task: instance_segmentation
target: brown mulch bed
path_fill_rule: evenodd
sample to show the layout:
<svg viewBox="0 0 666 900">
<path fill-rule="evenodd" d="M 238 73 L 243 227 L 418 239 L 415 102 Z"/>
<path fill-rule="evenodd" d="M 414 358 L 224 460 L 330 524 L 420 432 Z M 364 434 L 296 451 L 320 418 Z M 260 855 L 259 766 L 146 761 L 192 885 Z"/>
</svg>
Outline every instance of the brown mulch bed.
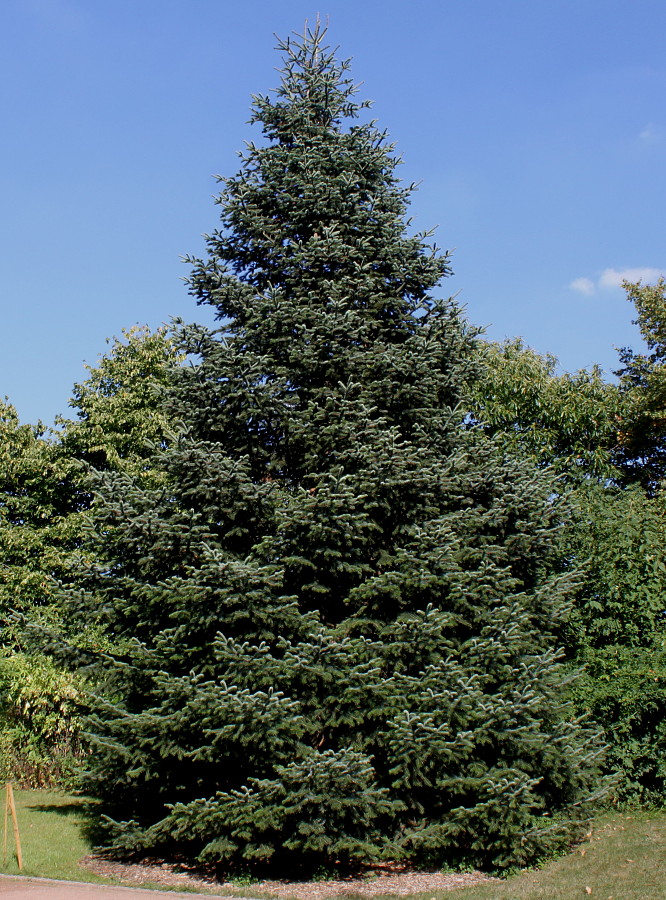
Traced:
<svg viewBox="0 0 666 900">
<path fill-rule="evenodd" d="M 351 877 L 336 881 L 295 882 L 283 881 L 264 881 L 242 886 L 258 893 L 301 900 L 326 900 L 333 897 L 370 897 L 380 895 L 404 895 L 422 892 L 440 891 L 497 880 L 478 872 L 445 874 L 438 872 L 418 872 L 402 866 L 388 864 L 371 869 L 366 877 Z M 140 863 L 125 863 L 108 859 L 102 856 L 91 855 L 84 857 L 80 864 L 86 869 L 104 877 L 135 886 L 149 883 L 173 887 L 187 887 L 191 889 L 225 889 L 231 891 L 240 888 L 237 883 L 223 882 L 205 878 L 199 872 L 191 871 L 160 860 L 145 860 Z"/>
</svg>

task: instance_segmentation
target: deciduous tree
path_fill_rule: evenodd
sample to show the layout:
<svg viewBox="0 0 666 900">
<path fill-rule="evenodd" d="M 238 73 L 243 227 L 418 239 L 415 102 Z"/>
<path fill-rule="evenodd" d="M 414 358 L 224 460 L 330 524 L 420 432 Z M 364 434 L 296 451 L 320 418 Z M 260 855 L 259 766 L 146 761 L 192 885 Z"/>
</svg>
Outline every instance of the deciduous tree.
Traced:
<svg viewBox="0 0 666 900">
<path fill-rule="evenodd" d="M 565 497 L 571 511 L 561 530 L 561 562 L 564 571 L 578 572 L 579 584 L 574 594 L 574 605 L 561 634 L 571 669 L 584 668 L 584 677 L 575 681 L 573 695 L 579 711 L 603 725 L 609 745 L 606 768 L 620 774 L 614 791 L 617 799 L 634 803 L 663 803 L 666 790 L 664 717 L 666 713 L 666 525 L 663 494 L 659 490 L 663 430 L 660 415 L 666 393 L 662 392 L 663 285 L 652 286 L 626 285 L 630 298 L 636 303 L 641 329 L 653 353 L 648 356 L 622 350 L 625 367 L 620 385 L 607 381 L 597 368 L 572 374 L 559 373 L 555 357 L 539 355 L 517 339 L 503 344 L 481 343 L 482 375 L 472 386 L 471 400 L 475 418 L 510 452 L 532 460 L 557 474 L 556 490 Z"/>
<path fill-rule="evenodd" d="M 617 386 L 607 381 L 598 367 L 572 373 L 560 372 L 558 361 L 553 355 L 540 355 L 518 338 L 502 343 L 479 341 L 480 375 L 471 385 L 470 400 L 474 416 L 488 433 L 497 437 L 509 452 L 529 458 L 541 468 L 548 468 L 557 478 L 562 490 L 568 490 L 590 481 L 604 482 L 620 475 L 613 463 L 613 453 L 617 446 L 623 402 Z"/>
<path fill-rule="evenodd" d="M 0 659 L 0 775 L 31 785 L 50 783 L 69 777 L 78 748 L 79 714 L 83 706 L 81 683 L 27 642 L 21 615 L 29 618 L 33 627 L 51 629 L 68 624 L 58 599 L 60 586 L 71 580 L 73 559 L 81 550 L 92 497 L 86 466 L 94 463 L 99 469 L 131 474 L 146 484 L 160 478 L 152 463 L 156 449 L 164 442 L 170 424 L 159 402 L 159 388 L 167 383 L 170 371 L 180 360 L 164 328 L 152 333 L 146 328 L 133 328 L 112 343 L 110 352 L 89 368 L 89 379 L 75 386 L 71 405 L 79 413 L 76 421 L 61 418 L 58 433 L 20 423 L 15 409 L 7 402 L 0 404 L 0 619 L 2 630 L 2 649 Z M 72 632 L 79 643 L 100 645 L 101 631 L 77 623 Z"/>
<path fill-rule="evenodd" d="M 620 352 L 622 367 L 618 372 L 622 392 L 626 402 L 626 409 L 622 422 L 616 461 L 625 474 L 627 481 L 640 483 L 651 495 L 660 489 L 666 476 L 666 281 L 661 277 L 655 285 L 625 282 L 624 286 L 629 300 L 634 304 L 638 315 L 635 321 L 647 346 L 648 353 L 636 353 L 628 347 Z"/>
</svg>

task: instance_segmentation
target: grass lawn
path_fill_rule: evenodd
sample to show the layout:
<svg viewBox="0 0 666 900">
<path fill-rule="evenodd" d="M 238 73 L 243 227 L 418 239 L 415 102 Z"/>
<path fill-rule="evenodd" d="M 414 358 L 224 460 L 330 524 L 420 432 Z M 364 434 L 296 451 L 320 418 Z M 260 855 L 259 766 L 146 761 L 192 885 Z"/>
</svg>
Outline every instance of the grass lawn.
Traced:
<svg viewBox="0 0 666 900">
<path fill-rule="evenodd" d="M 540 870 L 523 872 L 502 882 L 443 892 L 431 892 L 421 896 L 430 900 L 566 900 L 586 897 L 619 900 L 666 900 L 666 811 L 649 813 L 609 814 L 598 819 L 588 840 L 569 855 L 549 863 Z M 75 796 L 49 791 L 17 791 L 15 793 L 24 863 L 24 874 L 60 879 L 95 882 L 104 880 L 77 866 L 78 860 L 91 850 L 78 829 L 82 819 L 82 800 Z M 9 825 L 7 865 L 0 866 L 2 873 L 18 874 L 18 868 L 14 855 L 13 832 L 10 818 Z M 240 893 L 257 895 L 250 886 Z M 4 809 L 4 790 L 0 794 Z"/>
<path fill-rule="evenodd" d="M 58 879 L 92 882 L 100 882 L 104 880 L 76 865 L 79 859 L 90 852 L 89 845 L 81 835 L 79 826 L 82 819 L 82 800 L 75 796 L 59 792 L 14 790 L 23 859 L 23 874 Z M 0 872 L 20 875 L 14 851 L 14 838 L 11 814 L 8 819 L 7 863 L 0 857 Z M 0 792 L 0 800 L 4 817 L 5 794 L 4 787 Z M 3 818 L 0 822 L 0 829 L 4 823 Z"/>
<path fill-rule="evenodd" d="M 523 872 L 502 882 L 440 893 L 441 900 L 566 900 L 589 897 L 603 900 L 666 900 L 666 811 L 649 813 L 614 814 L 601 817 L 595 822 L 590 838 L 570 854 L 548 864 L 539 870 Z"/>
</svg>

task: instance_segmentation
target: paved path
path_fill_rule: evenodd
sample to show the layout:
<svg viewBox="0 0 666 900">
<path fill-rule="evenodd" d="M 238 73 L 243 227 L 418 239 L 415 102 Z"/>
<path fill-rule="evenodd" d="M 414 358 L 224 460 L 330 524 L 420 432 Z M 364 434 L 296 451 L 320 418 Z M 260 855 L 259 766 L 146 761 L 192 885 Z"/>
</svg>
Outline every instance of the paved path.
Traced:
<svg viewBox="0 0 666 900">
<path fill-rule="evenodd" d="M 188 898 L 188 900 L 208 900 L 217 895 L 205 894 L 196 894 L 189 892 L 161 891 L 74 882 L 60 881 L 48 879 L 0 875 L 0 899 L 7 900 L 18 898 L 29 900 L 159 900 L 170 900 L 170 898 Z"/>
</svg>

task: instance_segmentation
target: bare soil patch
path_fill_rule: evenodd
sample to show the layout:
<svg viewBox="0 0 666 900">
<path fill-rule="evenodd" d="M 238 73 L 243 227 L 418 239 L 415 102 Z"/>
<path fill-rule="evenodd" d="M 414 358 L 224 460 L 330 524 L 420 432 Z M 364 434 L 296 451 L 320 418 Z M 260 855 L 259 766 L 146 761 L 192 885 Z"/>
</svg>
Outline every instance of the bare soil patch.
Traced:
<svg viewBox="0 0 666 900">
<path fill-rule="evenodd" d="M 341 880 L 311 881 L 259 881 L 242 887 L 262 894 L 282 898 L 296 898 L 300 900 L 327 900 L 334 897 L 372 897 L 380 895 L 403 895 L 464 887 L 497 880 L 480 872 L 462 873 L 420 872 L 395 864 L 388 864 L 372 868 L 363 876 L 350 877 Z M 182 866 L 155 859 L 146 859 L 139 863 L 129 863 L 116 861 L 93 854 L 83 858 L 80 864 L 85 868 L 101 876 L 131 885 L 153 884 L 194 889 L 238 890 L 239 884 L 232 882 L 223 882 L 203 876 L 199 871 L 189 870 Z"/>
</svg>

